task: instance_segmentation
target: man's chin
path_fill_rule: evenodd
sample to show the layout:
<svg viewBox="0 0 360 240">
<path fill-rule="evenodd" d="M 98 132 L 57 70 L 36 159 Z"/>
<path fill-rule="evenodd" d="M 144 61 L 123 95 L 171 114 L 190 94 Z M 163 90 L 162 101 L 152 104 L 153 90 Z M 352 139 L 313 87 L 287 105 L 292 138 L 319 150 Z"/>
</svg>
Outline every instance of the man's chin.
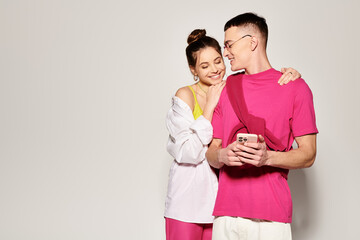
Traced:
<svg viewBox="0 0 360 240">
<path fill-rule="evenodd" d="M 244 68 L 243 67 L 239 67 L 232 65 L 231 64 L 231 69 L 233 72 L 243 70 Z"/>
</svg>

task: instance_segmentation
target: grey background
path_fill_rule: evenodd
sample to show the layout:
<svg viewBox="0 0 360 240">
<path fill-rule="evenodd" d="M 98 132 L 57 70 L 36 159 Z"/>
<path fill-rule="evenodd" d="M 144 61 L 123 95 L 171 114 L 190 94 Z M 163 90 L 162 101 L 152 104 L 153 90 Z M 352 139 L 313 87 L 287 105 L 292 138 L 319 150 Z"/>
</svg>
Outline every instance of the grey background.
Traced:
<svg viewBox="0 0 360 240">
<path fill-rule="evenodd" d="M 172 96 L 179 87 L 192 83 L 192 77 L 188 69 L 184 51 L 188 34 L 195 28 L 206 28 L 209 35 L 223 42 L 223 25 L 229 19 L 240 13 L 253 11 L 267 18 L 270 32 L 268 50 L 270 62 L 276 68 L 291 66 L 299 70 L 313 91 L 319 131 L 318 140 L 318 155 L 314 166 L 310 169 L 291 171 L 289 181 L 293 195 L 294 209 L 293 235 L 295 240 L 357 239 L 359 235 L 358 221 L 360 196 L 358 184 L 360 179 L 358 138 L 359 130 L 359 41 L 359 3 L 355 1 L 264 1 L 154 1 L 76 0 L 50 1 L 0 0 L 0 239 L 165 239 L 163 213 L 169 167 L 172 160 L 165 150 L 167 136 L 164 121 Z"/>
</svg>

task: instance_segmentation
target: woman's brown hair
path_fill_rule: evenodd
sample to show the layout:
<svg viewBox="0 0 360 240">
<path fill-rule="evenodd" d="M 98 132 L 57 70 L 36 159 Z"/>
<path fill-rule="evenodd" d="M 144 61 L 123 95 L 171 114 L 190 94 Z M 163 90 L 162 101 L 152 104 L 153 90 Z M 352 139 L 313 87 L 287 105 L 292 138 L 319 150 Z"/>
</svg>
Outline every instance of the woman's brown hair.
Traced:
<svg viewBox="0 0 360 240">
<path fill-rule="evenodd" d="M 189 66 L 194 67 L 195 67 L 197 59 L 196 58 L 196 52 L 202 49 L 207 47 L 211 47 L 215 49 L 220 55 L 222 55 L 221 50 L 221 48 L 218 42 L 218 41 L 211 37 L 207 36 L 206 35 L 206 30 L 204 29 L 194 29 L 190 34 L 187 39 L 188 45 L 186 48 L 186 53 L 188 64 Z"/>
</svg>

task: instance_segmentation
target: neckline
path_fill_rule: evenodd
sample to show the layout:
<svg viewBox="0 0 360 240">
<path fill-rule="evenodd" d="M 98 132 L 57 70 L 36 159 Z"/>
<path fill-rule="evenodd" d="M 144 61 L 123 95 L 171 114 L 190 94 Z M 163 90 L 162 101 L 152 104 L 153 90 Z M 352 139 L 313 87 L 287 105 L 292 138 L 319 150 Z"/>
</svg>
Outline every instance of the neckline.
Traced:
<svg viewBox="0 0 360 240">
<path fill-rule="evenodd" d="M 264 76 L 265 76 L 271 73 L 272 73 L 277 71 L 273 68 L 271 68 L 269 69 L 258 73 L 252 74 L 243 74 L 243 77 L 246 78 L 258 78 Z"/>
</svg>

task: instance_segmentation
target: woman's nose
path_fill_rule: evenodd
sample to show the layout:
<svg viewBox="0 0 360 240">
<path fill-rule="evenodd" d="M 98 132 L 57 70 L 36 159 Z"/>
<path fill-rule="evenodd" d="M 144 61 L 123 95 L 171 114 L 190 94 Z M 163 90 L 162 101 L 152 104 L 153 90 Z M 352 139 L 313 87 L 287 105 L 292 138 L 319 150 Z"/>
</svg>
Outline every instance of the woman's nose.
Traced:
<svg viewBox="0 0 360 240">
<path fill-rule="evenodd" d="M 215 65 L 211 65 L 211 70 L 213 73 L 217 73 L 219 70 Z"/>
</svg>

